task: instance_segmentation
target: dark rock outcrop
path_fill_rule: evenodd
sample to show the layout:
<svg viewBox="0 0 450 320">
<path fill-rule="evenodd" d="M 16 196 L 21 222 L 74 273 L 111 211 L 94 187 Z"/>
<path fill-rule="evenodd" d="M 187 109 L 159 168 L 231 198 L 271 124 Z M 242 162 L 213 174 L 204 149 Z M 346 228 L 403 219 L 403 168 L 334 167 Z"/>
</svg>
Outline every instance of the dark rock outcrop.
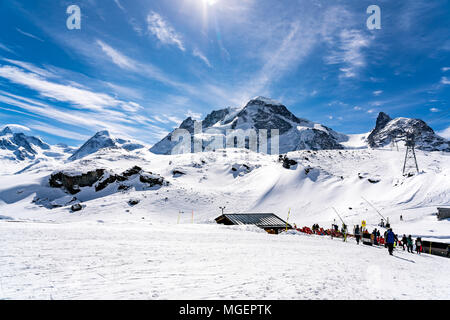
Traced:
<svg viewBox="0 0 450 320">
<path fill-rule="evenodd" d="M 117 190 L 128 190 L 130 186 L 126 184 L 138 177 L 140 182 L 146 185 L 146 187 L 162 186 L 168 184 L 162 176 L 144 171 L 141 167 L 136 166 L 125 171 L 121 174 L 116 174 L 108 172 L 104 169 L 98 169 L 82 173 L 57 172 L 51 175 L 49 179 L 49 185 L 54 188 L 63 188 L 71 194 L 76 194 L 80 192 L 82 187 L 94 187 L 96 192 L 102 191 L 110 185 L 114 183 L 121 183 L 117 186 Z"/>
</svg>

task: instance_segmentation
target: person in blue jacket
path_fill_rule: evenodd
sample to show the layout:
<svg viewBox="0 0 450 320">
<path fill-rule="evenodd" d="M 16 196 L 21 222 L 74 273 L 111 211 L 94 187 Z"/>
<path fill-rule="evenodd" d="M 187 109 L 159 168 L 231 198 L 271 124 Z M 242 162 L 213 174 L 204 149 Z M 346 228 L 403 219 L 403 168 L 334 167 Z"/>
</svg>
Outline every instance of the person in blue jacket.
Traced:
<svg viewBox="0 0 450 320">
<path fill-rule="evenodd" d="M 389 254 L 392 255 L 393 255 L 394 244 L 395 240 L 395 235 L 392 230 L 393 229 L 389 229 L 387 232 L 386 237 L 386 243 L 388 247 Z"/>
</svg>

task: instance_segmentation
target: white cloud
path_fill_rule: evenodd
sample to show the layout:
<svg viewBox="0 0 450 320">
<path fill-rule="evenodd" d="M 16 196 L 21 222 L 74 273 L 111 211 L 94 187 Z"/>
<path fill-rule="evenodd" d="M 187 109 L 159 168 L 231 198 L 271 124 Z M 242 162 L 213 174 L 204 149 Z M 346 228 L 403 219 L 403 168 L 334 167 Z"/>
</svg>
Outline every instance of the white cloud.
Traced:
<svg viewBox="0 0 450 320">
<path fill-rule="evenodd" d="M 27 127 L 22 125 L 16 124 L 7 124 L 1 127 L 0 126 L 0 131 L 1 131 L 7 127 L 8 127 L 14 132 L 20 132 L 27 131 L 31 131 L 30 128 Z"/>
<path fill-rule="evenodd" d="M 32 72 L 45 77 L 52 77 L 55 75 L 50 72 L 41 68 L 35 66 L 29 63 L 15 60 L 9 59 L 4 58 L 3 60 L 20 67 L 24 69 Z"/>
<path fill-rule="evenodd" d="M 370 45 L 370 41 L 367 37 L 363 36 L 361 32 L 357 30 L 351 30 L 343 29 L 339 36 L 339 44 L 332 42 L 332 45 L 338 47 L 338 49 L 334 49 L 331 54 L 326 57 L 325 60 L 327 64 L 340 64 L 345 65 L 339 69 L 345 78 L 352 78 L 357 76 L 357 71 L 366 65 L 365 57 L 362 50 Z"/>
<path fill-rule="evenodd" d="M 376 96 L 378 96 L 382 94 L 384 92 L 381 90 L 377 90 L 379 91 L 375 91 L 372 93 Z"/>
<path fill-rule="evenodd" d="M 208 67 L 212 68 L 212 66 L 209 60 L 208 59 L 199 49 L 195 48 L 193 51 L 193 55 L 196 57 L 197 57 L 203 61 Z"/>
<path fill-rule="evenodd" d="M 185 48 L 181 37 L 168 22 L 163 19 L 161 15 L 151 10 L 147 17 L 148 31 L 150 32 L 160 40 L 164 44 L 177 46 L 180 50 L 185 51 Z"/>
<path fill-rule="evenodd" d="M 60 109 L 41 102 L 36 100 L 15 95 L 4 91 L 0 91 L 0 102 L 15 107 L 7 109 L 9 111 L 36 117 L 48 122 L 65 124 L 79 128 L 83 130 L 90 129 L 88 130 L 97 131 L 106 128 L 111 131 L 117 132 L 123 134 L 136 133 L 142 130 L 147 133 L 157 133 L 164 129 L 151 125 L 149 120 L 141 116 L 128 117 L 125 113 L 93 112 L 89 110 L 74 110 Z M 17 109 L 27 110 L 28 114 Z M 140 126 L 136 126 L 136 123 L 140 123 Z"/>
<path fill-rule="evenodd" d="M 367 111 L 367 113 L 371 114 L 376 112 L 376 109 L 371 109 Z"/>
<path fill-rule="evenodd" d="M 441 84 L 448 85 L 450 85 L 450 79 L 446 77 L 442 77 L 441 80 Z"/>
<path fill-rule="evenodd" d="M 190 117 L 195 120 L 200 120 L 202 116 L 202 114 L 200 113 L 193 112 L 193 111 L 189 109 L 187 113 L 185 115 L 186 117 Z"/>
<path fill-rule="evenodd" d="M 101 110 L 107 107 L 119 105 L 121 102 L 103 93 L 96 93 L 86 90 L 77 88 L 73 86 L 60 84 L 48 81 L 39 75 L 38 74 L 25 72 L 18 68 L 10 66 L 2 66 L 0 69 L 0 77 L 6 78 L 12 82 L 23 85 L 39 92 L 43 96 L 64 102 L 68 102 L 74 104 L 83 109 Z"/>
<path fill-rule="evenodd" d="M 23 35 L 25 35 L 26 36 L 42 42 L 43 42 L 45 41 L 40 38 L 30 33 L 25 32 L 18 28 L 16 28 L 17 31 Z"/>
<path fill-rule="evenodd" d="M 125 13 L 125 9 L 122 5 L 119 0 L 114 0 L 114 1 L 120 10 L 124 11 Z"/>
<path fill-rule="evenodd" d="M 434 107 L 429 110 L 432 112 L 439 112 L 440 110 L 436 108 L 434 108 Z"/>
<path fill-rule="evenodd" d="M 109 56 L 114 63 L 121 68 L 126 69 L 132 70 L 136 70 L 136 66 L 134 62 L 130 59 L 122 54 L 118 51 L 113 48 L 100 40 L 96 40 L 97 44 L 101 47 L 102 51 Z"/>
<path fill-rule="evenodd" d="M 442 70 L 442 72 L 446 72 L 450 70 L 450 67 L 444 67 L 440 70 Z"/>
<path fill-rule="evenodd" d="M 90 136 L 77 133 L 73 131 L 70 131 L 55 127 L 42 122 L 38 122 L 28 125 L 34 130 L 40 131 L 43 132 L 56 136 L 74 140 L 85 141 L 90 138 Z"/>
<path fill-rule="evenodd" d="M 0 49 L 1 49 L 10 53 L 13 53 L 14 55 L 14 51 L 8 47 L 0 43 Z"/>
<path fill-rule="evenodd" d="M 363 109 L 361 107 L 357 106 L 356 105 L 353 109 L 356 111 L 360 111 Z"/>
</svg>

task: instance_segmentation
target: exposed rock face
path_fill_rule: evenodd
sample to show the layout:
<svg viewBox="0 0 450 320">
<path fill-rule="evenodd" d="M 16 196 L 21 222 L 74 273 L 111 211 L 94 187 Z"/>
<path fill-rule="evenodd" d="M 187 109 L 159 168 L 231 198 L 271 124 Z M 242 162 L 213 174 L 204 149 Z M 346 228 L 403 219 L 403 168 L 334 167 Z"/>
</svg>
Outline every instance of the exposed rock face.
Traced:
<svg viewBox="0 0 450 320">
<path fill-rule="evenodd" d="M 72 195 L 80 192 L 80 188 L 85 187 L 91 187 L 103 177 L 106 169 L 98 169 L 93 171 L 89 171 L 85 173 L 79 174 L 73 174 L 61 172 L 56 173 L 51 175 L 49 182 L 50 186 L 54 188 L 59 188 L 63 187 Z"/>
<path fill-rule="evenodd" d="M 447 140 L 435 134 L 435 132 L 424 121 L 419 119 L 401 118 L 392 119 L 386 114 L 382 112 L 378 117 L 375 128 L 369 136 L 367 140 L 370 147 L 375 148 L 384 147 L 392 143 L 393 140 L 400 141 L 405 141 L 408 132 L 412 132 L 414 135 L 417 148 L 426 151 L 445 151 L 450 152 L 450 142 Z"/>
<path fill-rule="evenodd" d="M 280 153 L 286 153 L 291 151 L 309 149 L 313 150 L 330 149 L 344 149 L 340 142 L 345 140 L 345 136 L 334 131 L 327 127 L 310 121 L 305 119 L 298 118 L 288 110 L 285 106 L 278 102 L 264 97 L 259 97 L 250 100 L 244 108 L 229 108 L 214 111 L 207 116 L 202 123 L 202 127 L 203 149 L 207 148 L 214 150 L 217 148 L 225 148 L 226 144 L 225 133 L 229 130 L 243 130 L 254 129 L 258 135 L 260 130 L 267 130 L 269 150 L 267 150 L 270 154 L 270 146 L 271 130 L 275 129 L 279 130 L 279 149 Z M 151 151 L 158 154 L 170 154 L 179 141 L 172 141 L 172 132 L 162 140 L 151 148 Z M 184 129 L 194 134 L 194 119 L 188 118 L 180 125 L 180 129 Z M 249 148 L 249 138 L 247 136 L 244 147 Z M 217 144 L 214 142 L 214 148 L 211 147 L 213 139 L 219 139 Z M 261 142 L 258 137 L 257 146 L 259 150 Z"/>
<path fill-rule="evenodd" d="M 126 190 L 130 187 L 127 183 L 131 184 L 135 183 L 136 178 L 147 187 L 162 186 L 168 184 L 163 177 L 152 173 L 143 171 L 140 167 L 136 166 L 125 171 L 121 174 L 116 174 L 106 171 L 106 169 L 98 169 L 81 173 L 57 172 L 51 175 L 49 181 L 49 185 L 54 188 L 63 188 L 73 195 L 79 193 L 83 187 L 93 187 L 96 193 L 103 190 L 110 185 L 117 182 L 122 184 L 117 186 L 117 190 Z"/>
</svg>

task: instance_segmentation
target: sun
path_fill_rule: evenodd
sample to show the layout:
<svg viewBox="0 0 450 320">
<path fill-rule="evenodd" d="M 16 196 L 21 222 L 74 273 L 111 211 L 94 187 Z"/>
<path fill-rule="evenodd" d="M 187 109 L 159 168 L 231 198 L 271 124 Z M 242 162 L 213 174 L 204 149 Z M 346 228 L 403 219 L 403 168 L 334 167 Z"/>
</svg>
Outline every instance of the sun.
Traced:
<svg viewBox="0 0 450 320">
<path fill-rule="evenodd" d="M 220 0 L 202 0 L 204 4 L 211 6 L 212 6 L 218 2 Z"/>
</svg>

